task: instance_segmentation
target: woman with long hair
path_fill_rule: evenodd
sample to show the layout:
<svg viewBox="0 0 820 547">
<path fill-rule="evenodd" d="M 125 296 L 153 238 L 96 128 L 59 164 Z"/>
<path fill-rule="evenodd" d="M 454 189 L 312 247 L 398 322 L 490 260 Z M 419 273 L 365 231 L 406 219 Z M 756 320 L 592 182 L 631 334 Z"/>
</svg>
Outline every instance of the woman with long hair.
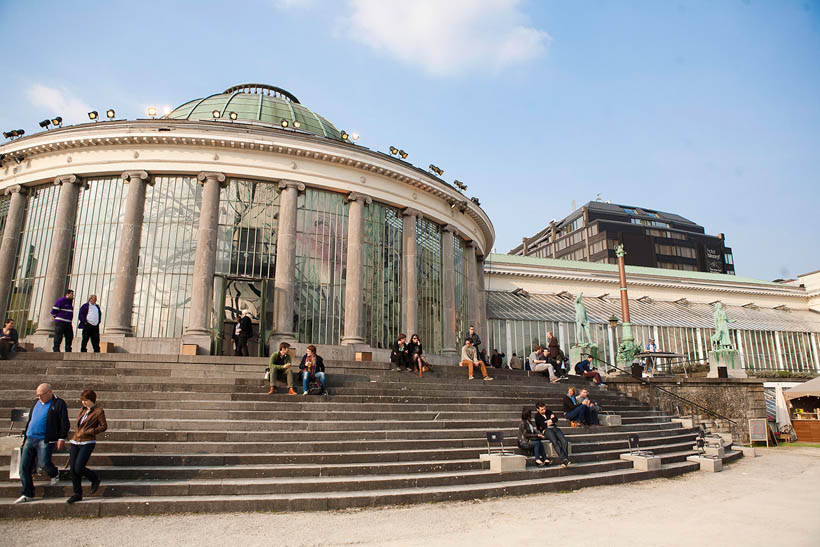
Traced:
<svg viewBox="0 0 820 547">
<path fill-rule="evenodd" d="M 542 443 L 544 437 L 538 431 L 532 423 L 532 409 L 523 408 L 519 427 L 518 440 L 519 448 L 527 453 L 532 452 L 535 458 L 535 463 L 540 466 L 550 463 L 546 457 L 546 452 Z"/>
<path fill-rule="evenodd" d="M 83 476 L 91 481 L 91 495 L 98 490 L 101 481 L 98 475 L 87 467 L 87 464 L 96 444 L 96 436 L 108 430 L 104 410 L 98 406 L 96 393 L 92 390 L 84 390 L 79 398 L 83 407 L 78 416 L 74 435 L 70 442 L 69 469 L 73 487 L 73 495 L 66 501 L 70 504 L 83 500 L 82 481 Z"/>
</svg>

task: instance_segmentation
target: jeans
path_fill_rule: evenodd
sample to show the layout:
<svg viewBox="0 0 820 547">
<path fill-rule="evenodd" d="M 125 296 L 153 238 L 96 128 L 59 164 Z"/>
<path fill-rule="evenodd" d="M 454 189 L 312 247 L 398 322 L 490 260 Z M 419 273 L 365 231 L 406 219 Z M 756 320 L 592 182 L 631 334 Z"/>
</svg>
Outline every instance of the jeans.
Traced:
<svg viewBox="0 0 820 547">
<path fill-rule="evenodd" d="M 519 448 L 522 450 L 527 452 L 532 451 L 535 459 L 543 461 L 546 460 L 546 452 L 541 440 L 539 439 L 529 440 L 526 444 L 519 443 Z"/>
<path fill-rule="evenodd" d="M 584 405 L 578 405 L 577 407 L 565 413 L 564 416 L 567 420 L 579 422 L 589 423 L 589 419 L 588 408 Z"/>
<path fill-rule="evenodd" d="M 237 339 L 236 345 L 236 349 L 235 354 L 238 356 L 249 356 L 248 341 L 249 337 L 242 335 L 240 335 Z"/>
<path fill-rule="evenodd" d="M 551 442 L 556 451 L 565 463 L 568 459 L 568 443 L 564 435 L 559 428 L 555 427 L 547 428 L 542 432 L 547 439 Z"/>
<path fill-rule="evenodd" d="M 64 337 L 65 339 L 65 352 L 70 352 L 72 351 L 71 347 L 73 339 L 73 325 L 69 322 L 54 320 L 54 335 L 53 352 L 60 352 L 60 345 Z"/>
<path fill-rule="evenodd" d="M 73 487 L 73 493 L 82 497 L 82 485 L 81 483 L 83 476 L 93 483 L 99 480 L 98 475 L 86 467 L 88 461 L 95 447 L 95 443 L 83 445 L 70 444 L 69 469 Z"/>
<path fill-rule="evenodd" d="M 82 330 L 81 352 L 86 352 L 89 339 L 92 345 L 93 350 L 96 354 L 100 352 L 100 348 L 99 341 L 100 343 L 99 325 L 95 325 L 85 324 Z"/>
<path fill-rule="evenodd" d="M 43 439 L 37 439 L 27 438 L 21 451 L 20 469 L 19 470 L 22 486 L 22 495 L 29 497 L 34 497 L 34 488 L 32 475 L 34 471 L 35 466 L 39 461 L 39 465 L 52 479 L 58 475 L 58 470 L 51 460 L 53 445 L 47 442 Z"/>
<path fill-rule="evenodd" d="M 317 372 L 312 376 L 319 381 L 321 385 L 323 390 L 326 390 L 326 376 L 324 372 Z M 303 371 L 300 375 L 302 379 L 304 391 L 308 391 L 310 376 L 308 373 Z"/>
<path fill-rule="evenodd" d="M 599 412 L 598 408 L 590 406 L 588 409 L 588 423 L 591 425 L 599 425 L 598 411 Z"/>
</svg>

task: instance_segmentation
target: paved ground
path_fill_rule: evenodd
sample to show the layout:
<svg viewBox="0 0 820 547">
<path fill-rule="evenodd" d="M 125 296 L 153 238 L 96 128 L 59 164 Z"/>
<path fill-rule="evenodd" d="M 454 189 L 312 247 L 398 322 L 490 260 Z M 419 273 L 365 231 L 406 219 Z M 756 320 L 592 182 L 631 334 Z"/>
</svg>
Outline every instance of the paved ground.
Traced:
<svg viewBox="0 0 820 547">
<path fill-rule="evenodd" d="M 619 486 L 589 488 L 574 492 L 492 500 L 328 513 L 198 515 L 96 519 L 0 521 L 0 545 L 32 545 L 47 542 L 65 545 L 114 545 L 118 547 L 149 545 L 241 546 L 272 545 L 486 545 L 495 547 L 507 545 L 554 545 L 569 539 L 572 544 L 641 546 L 674 545 L 787 545 L 791 547 L 820 545 L 820 493 L 820 449 L 811 448 L 758 449 L 757 459 L 744 458 L 719 474 L 694 473 L 675 479 L 662 479 Z"/>
</svg>

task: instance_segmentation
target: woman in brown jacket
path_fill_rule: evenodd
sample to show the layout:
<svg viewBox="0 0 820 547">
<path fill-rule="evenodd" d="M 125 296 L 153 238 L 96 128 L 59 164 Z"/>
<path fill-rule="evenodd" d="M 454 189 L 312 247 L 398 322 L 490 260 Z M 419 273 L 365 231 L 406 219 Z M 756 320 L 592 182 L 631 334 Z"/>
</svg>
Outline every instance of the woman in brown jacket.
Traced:
<svg viewBox="0 0 820 547">
<path fill-rule="evenodd" d="M 82 477 L 85 477 L 91 481 L 91 494 L 95 493 L 100 485 L 100 477 L 86 466 L 96 444 L 96 435 L 103 433 L 108 427 L 103 409 L 96 405 L 96 393 L 91 390 L 84 390 L 80 397 L 83 408 L 79 414 L 74 435 L 70 443 L 70 452 L 69 467 L 73 488 L 73 494 L 66 502 L 70 504 L 82 500 Z"/>
</svg>

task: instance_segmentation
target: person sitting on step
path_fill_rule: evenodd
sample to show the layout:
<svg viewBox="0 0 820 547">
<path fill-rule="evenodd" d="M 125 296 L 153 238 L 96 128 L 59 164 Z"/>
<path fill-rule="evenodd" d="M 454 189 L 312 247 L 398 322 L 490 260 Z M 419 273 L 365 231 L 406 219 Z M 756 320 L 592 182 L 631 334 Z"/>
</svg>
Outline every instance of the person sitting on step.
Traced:
<svg viewBox="0 0 820 547">
<path fill-rule="evenodd" d="M 589 395 L 589 390 L 586 388 L 582 388 L 579 393 L 578 398 L 579 401 L 588 408 L 588 420 L 590 425 L 599 425 L 599 420 L 598 416 L 600 408 L 599 404 L 592 400 Z"/>
<path fill-rule="evenodd" d="M 586 355 L 584 359 L 576 364 L 574 368 L 577 374 L 593 381 L 597 385 L 602 386 L 602 382 L 601 377 L 597 370 L 591 364 L 594 359 L 592 355 Z"/>
<path fill-rule="evenodd" d="M 563 433 L 557 426 L 558 419 L 554 413 L 547 409 L 545 404 L 540 401 L 535 404 L 537 412 L 535 416 L 535 422 L 536 428 L 544 437 L 550 441 L 562 462 L 562 467 L 567 467 L 570 463 L 568 452 L 568 443 Z"/>
<path fill-rule="evenodd" d="M 544 436 L 539 433 L 532 422 L 532 410 L 525 408 L 522 412 L 518 435 L 518 443 L 521 450 L 527 453 L 532 452 L 535 459 L 535 463 L 539 466 L 549 464 L 543 444 Z"/>
<path fill-rule="evenodd" d="M 537 346 L 529 358 L 531 371 L 536 372 L 546 372 L 551 383 L 556 383 L 558 380 L 553 365 L 547 362 L 543 347 Z"/>
<path fill-rule="evenodd" d="M 486 366 L 483 361 L 481 361 L 475 348 L 472 344 L 472 339 L 467 337 L 461 351 L 461 361 L 459 366 L 468 366 L 468 377 L 470 380 L 474 379 L 473 370 L 475 366 L 479 366 L 482 374 L 485 381 L 491 381 L 494 379 L 488 376 Z"/>
<path fill-rule="evenodd" d="M 280 381 L 286 381 L 288 388 L 288 394 L 293 395 L 297 394 L 294 388 L 294 382 L 290 351 L 290 344 L 286 342 L 280 343 L 278 352 L 271 356 L 269 366 L 269 376 L 270 386 L 268 394 L 274 394 L 277 379 Z"/>
<path fill-rule="evenodd" d="M 419 337 L 417 334 L 413 334 L 409 342 L 406 347 L 408 358 L 409 356 L 409 364 L 408 368 L 412 371 L 421 369 L 423 366 L 422 354 L 423 356 L 423 347 Z"/>
<path fill-rule="evenodd" d="M 573 428 L 580 424 L 588 426 L 590 421 L 589 418 L 589 408 L 581 403 L 576 396 L 577 392 L 574 387 L 570 387 L 563 399 L 564 418 L 571 421 Z"/>
<path fill-rule="evenodd" d="M 516 352 L 513 352 L 511 357 L 506 367 L 511 370 L 518 369 L 522 369 L 521 358 L 517 356 Z"/>
<path fill-rule="evenodd" d="M 316 354 L 316 348 L 313 344 L 306 347 L 306 354 L 303 356 L 299 366 L 301 379 L 303 384 L 303 396 L 308 394 L 310 381 L 316 379 L 321 385 L 321 395 L 327 394 L 326 385 L 326 377 L 325 368 L 322 357 Z"/>
<path fill-rule="evenodd" d="M 405 371 L 409 365 L 410 359 L 407 349 L 406 335 L 402 332 L 398 337 L 397 341 L 392 345 L 390 359 L 395 371 Z"/>
</svg>

